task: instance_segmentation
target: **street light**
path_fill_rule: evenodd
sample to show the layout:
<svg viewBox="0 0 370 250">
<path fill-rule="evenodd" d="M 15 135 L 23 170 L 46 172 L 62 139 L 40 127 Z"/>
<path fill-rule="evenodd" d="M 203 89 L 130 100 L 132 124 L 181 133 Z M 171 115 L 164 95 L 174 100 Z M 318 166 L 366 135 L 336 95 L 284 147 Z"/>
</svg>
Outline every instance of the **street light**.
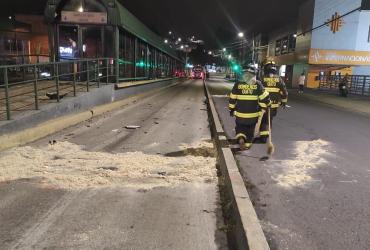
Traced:
<svg viewBox="0 0 370 250">
<path fill-rule="evenodd" d="M 223 48 L 223 52 L 226 52 L 226 48 Z"/>
<path fill-rule="evenodd" d="M 243 32 L 239 32 L 238 35 L 238 37 L 243 38 L 244 37 L 244 33 Z"/>
<path fill-rule="evenodd" d="M 168 35 L 172 35 L 172 31 L 167 32 L 170 34 Z"/>
<path fill-rule="evenodd" d="M 232 59 L 232 55 L 228 55 L 228 59 Z"/>
<path fill-rule="evenodd" d="M 168 39 L 165 39 L 164 42 L 165 43 L 167 44 L 168 43 Z"/>
<path fill-rule="evenodd" d="M 212 55 L 212 51 L 208 51 L 208 55 Z"/>
<path fill-rule="evenodd" d="M 180 45 L 182 46 L 179 48 L 184 49 L 184 45 Z"/>
<path fill-rule="evenodd" d="M 82 6 L 80 6 L 78 10 L 78 12 L 84 12 L 84 10 Z"/>
<path fill-rule="evenodd" d="M 180 38 L 178 38 L 178 41 L 181 42 L 183 40 Z"/>
</svg>

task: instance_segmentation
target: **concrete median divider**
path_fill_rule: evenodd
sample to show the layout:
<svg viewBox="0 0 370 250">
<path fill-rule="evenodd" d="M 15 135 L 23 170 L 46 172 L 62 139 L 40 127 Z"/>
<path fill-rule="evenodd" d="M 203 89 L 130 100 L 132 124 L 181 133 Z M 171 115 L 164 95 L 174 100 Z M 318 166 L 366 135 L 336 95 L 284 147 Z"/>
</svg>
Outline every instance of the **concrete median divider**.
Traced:
<svg viewBox="0 0 370 250">
<path fill-rule="evenodd" d="M 84 105 L 84 110 L 78 110 L 81 112 L 72 112 L 68 109 L 63 115 L 63 112 L 59 112 L 60 117 L 55 118 L 50 114 L 50 116 L 44 115 L 41 118 L 35 119 L 32 114 L 27 117 L 22 117 L 22 119 L 18 121 L 12 121 L 16 124 L 8 123 L 4 126 L 0 126 L 0 130 L 4 129 L 0 135 L 0 150 L 8 149 L 17 146 L 23 145 L 42 138 L 55 133 L 71 126 L 73 126 L 92 118 L 127 105 L 146 96 L 150 95 L 165 88 L 178 84 L 180 82 L 177 78 L 174 81 L 166 79 L 164 84 L 160 85 L 161 81 L 156 81 L 151 87 L 150 84 L 139 84 L 135 90 L 133 85 L 128 86 L 129 90 L 125 94 L 124 89 L 120 89 L 121 93 L 113 93 L 117 98 L 105 98 L 107 103 L 94 106 L 94 102 L 91 102 L 91 96 L 85 98 L 91 105 L 91 107 Z M 29 122 L 29 127 L 24 128 L 20 126 L 20 128 L 17 127 L 20 122 Z M 47 112 L 48 114 L 54 112 L 56 107 L 54 106 Z M 11 130 L 12 126 L 16 129 Z M 92 97 L 96 97 L 95 93 Z M 67 103 L 66 105 L 72 106 Z"/>
<path fill-rule="evenodd" d="M 271 249 L 270 248 L 267 241 L 245 185 L 232 152 L 228 145 L 227 139 L 216 110 L 213 100 L 206 83 L 204 84 L 209 114 L 210 124 L 213 136 L 215 140 L 218 154 L 218 160 L 221 174 L 224 179 L 225 191 L 224 193 L 228 196 L 227 198 L 231 203 L 229 216 L 231 219 L 233 224 L 231 230 L 231 240 L 233 245 L 236 249 L 265 250 Z"/>
</svg>

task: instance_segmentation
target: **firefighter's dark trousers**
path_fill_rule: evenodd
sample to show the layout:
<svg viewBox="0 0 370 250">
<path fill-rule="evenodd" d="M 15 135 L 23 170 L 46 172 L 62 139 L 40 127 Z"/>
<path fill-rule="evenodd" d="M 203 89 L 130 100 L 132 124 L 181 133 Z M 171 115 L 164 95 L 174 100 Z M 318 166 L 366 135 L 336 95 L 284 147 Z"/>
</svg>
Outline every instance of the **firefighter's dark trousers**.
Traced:
<svg viewBox="0 0 370 250">
<path fill-rule="evenodd" d="M 236 123 L 236 129 L 235 127 L 236 135 L 236 139 L 239 141 L 240 138 L 243 138 L 245 141 L 245 145 L 248 149 L 249 148 L 253 145 L 252 144 L 254 138 L 254 134 L 256 123 L 246 125 L 244 124 Z"/>
</svg>

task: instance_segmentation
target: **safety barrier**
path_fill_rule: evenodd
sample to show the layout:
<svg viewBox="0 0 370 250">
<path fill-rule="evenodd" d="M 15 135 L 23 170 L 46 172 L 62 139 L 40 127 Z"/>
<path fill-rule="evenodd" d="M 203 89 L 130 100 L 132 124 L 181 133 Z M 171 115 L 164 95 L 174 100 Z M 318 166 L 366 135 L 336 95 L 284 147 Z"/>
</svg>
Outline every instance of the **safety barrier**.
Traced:
<svg viewBox="0 0 370 250">
<path fill-rule="evenodd" d="M 370 96 L 370 76 L 362 75 L 349 75 L 348 78 L 347 85 L 349 93 L 352 94 Z M 320 83 L 319 88 L 323 90 L 336 91 L 338 91 L 338 87 L 341 81 L 343 80 L 344 76 L 320 76 L 319 79 Z"/>
<path fill-rule="evenodd" d="M 95 59 L 87 59 L 47 63 L 12 65 L 0 66 L 0 120 L 6 119 L 10 120 L 15 111 L 38 110 L 42 103 L 58 102 L 67 95 L 71 95 L 76 96 L 78 92 L 88 92 L 92 88 L 99 88 L 101 84 L 105 84 L 116 83 L 118 80 L 116 68 L 116 61 L 111 58 L 99 58 Z"/>
</svg>

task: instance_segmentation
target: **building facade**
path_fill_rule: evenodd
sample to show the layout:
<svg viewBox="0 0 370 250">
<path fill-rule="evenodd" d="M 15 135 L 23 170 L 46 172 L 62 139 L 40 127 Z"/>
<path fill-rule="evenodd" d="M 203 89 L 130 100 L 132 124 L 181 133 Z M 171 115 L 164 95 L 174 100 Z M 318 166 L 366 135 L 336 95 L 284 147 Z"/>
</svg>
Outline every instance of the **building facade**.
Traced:
<svg viewBox="0 0 370 250">
<path fill-rule="evenodd" d="M 342 75 L 347 73 L 351 75 L 370 75 L 370 11 L 366 7 L 360 8 L 368 3 L 364 0 L 308 0 L 300 6 L 297 20 L 276 32 L 269 34 L 269 41 L 268 58 L 275 60 L 281 67 L 281 76 L 285 78 L 288 86 L 296 87 L 299 74 L 304 73 L 307 77 L 307 86 L 311 88 L 315 88 L 319 86 L 319 82 L 320 76 L 325 76 Z"/>
</svg>

